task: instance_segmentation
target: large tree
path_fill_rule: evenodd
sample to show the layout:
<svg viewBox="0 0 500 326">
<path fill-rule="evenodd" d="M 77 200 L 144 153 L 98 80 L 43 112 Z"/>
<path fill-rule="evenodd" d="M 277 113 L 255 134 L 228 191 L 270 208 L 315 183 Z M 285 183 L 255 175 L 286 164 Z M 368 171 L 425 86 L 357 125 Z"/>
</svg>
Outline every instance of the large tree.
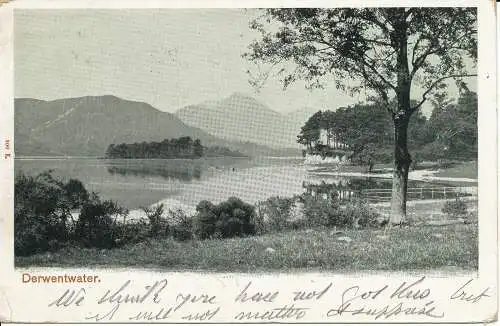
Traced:
<svg viewBox="0 0 500 326">
<path fill-rule="evenodd" d="M 322 127 L 322 111 L 318 111 L 309 118 L 301 129 L 300 133 L 297 137 L 297 142 L 306 146 L 308 150 L 310 150 L 317 145 L 320 139 L 320 130 Z"/>
<path fill-rule="evenodd" d="M 430 145 L 430 149 L 439 148 L 443 151 L 443 158 L 464 160 L 477 158 L 477 137 L 478 133 L 477 126 L 477 96 L 475 92 L 465 91 L 461 95 L 456 103 L 448 103 L 445 105 L 435 107 L 428 124 L 427 133 L 433 136 L 432 142 L 435 143 Z"/>
<path fill-rule="evenodd" d="M 373 165 L 378 161 L 381 161 L 391 140 L 390 129 L 390 120 L 385 113 L 383 108 L 377 103 L 367 104 L 359 103 L 344 109 L 337 110 L 335 116 L 338 120 L 337 131 L 348 146 L 351 151 L 350 161 L 369 166 L 369 172 L 372 172 Z"/>
<path fill-rule="evenodd" d="M 264 9 L 263 14 L 251 23 L 251 28 L 261 33 L 261 38 L 252 43 L 246 56 L 251 62 L 271 64 L 280 73 L 285 87 L 297 80 L 305 80 L 308 87 L 320 87 L 329 80 L 326 76 L 333 75 L 337 87 L 353 93 L 364 90 L 381 98 L 393 121 L 395 144 L 393 181 L 390 223 L 401 224 L 406 216 L 406 199 L 408 172 L 411 160 L 407 144 L 408 125 L 411 117 L 433 93 L 445 90 L 448 81 L 453 79 L 464 86 L 463 78 L 476 75 L 468 68 L 474 65 L 477 57 L 477 14 L 475 8 L 306 8 L 281 9 Z M 414 106 L 410 104 L 411 94 L 415 87 L 424 90 Z M 389 101 L 396 97 L 397 107 L 392 107 Z"/>
</svg>

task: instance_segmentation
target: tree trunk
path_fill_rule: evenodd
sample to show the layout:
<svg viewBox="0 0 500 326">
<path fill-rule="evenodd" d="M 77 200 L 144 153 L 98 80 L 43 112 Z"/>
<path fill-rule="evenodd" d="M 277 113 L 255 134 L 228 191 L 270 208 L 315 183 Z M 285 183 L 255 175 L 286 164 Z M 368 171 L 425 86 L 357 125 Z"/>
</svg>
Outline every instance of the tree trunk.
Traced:
<svg viewBox="0 0 500 326">
<path fill-rule="evenodd" d="M 407 143 L 407 132 L 409 120 L 411 115 L 410 102 L 410 98 L 411 82 L 408 63 L 407 32 L 407 24 L 405 18 L 405 8 L 396 8 L 392 18 L 395 31 L 392 37 L 393 44 L 397 44 L 398 49 L 397 68 L 397 109 L 393 114 L 395 142 L 394 162 L 391 207 L 390 224 L 401 225 L 406 219 L 406 205 L 408 174 L 411 161 L 411 157 L 408 152 Z"/>
<path fill-rule="evenodd" d="M 411 162 L 411 158 L 407 148 L 407 137 L 408 117 L 404 117 L 394 120 L 395 136 L 395 154 L 393 174 L 393 179 L 391 205 L 390 223 L 394 225 L 400 225 L 406 220 L 406 207 L 407 191 L 408 173 Z"/>
</svg>

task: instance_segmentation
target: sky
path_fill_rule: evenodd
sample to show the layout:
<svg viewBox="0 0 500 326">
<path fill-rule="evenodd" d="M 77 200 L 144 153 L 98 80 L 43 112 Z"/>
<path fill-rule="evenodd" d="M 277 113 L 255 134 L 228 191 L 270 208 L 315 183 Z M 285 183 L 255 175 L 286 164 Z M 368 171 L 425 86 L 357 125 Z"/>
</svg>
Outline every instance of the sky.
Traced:
<svg viewBox="0 0 500 326">
<path fill-rule="evenodd" d="M 223 98 L 236 91 L 253 96 L 273 110 L 284 113 L 307 107 L 314 107 L 319 109 L 336 108 L 365 100 L 364 94 L 354 98 L 336 89 L 332 81 L 323 89 L 308 91 L 302 82 L 294 84 L 284 91 L 278 80 L 271 77 L 257 94 L 250 84 L 246 71 L 258 68 L 242 57 L 248 46 L 258 35 L 249 29 L 248 24 L 255 13 L 239 9 L 155 9 L 111 10 L 96 9 L 80 10 L 60 9 L 56 10 L 16 10 L 14 24 L 15 98 L 26 97 L 48 100 L 78 96 L 111 94 L 126 99 L 146 102 L 163 111 L 173 112 L 184 106 Z M 450 87 L 450 97 L 457 96 L 456 88 Z M 422 108 L 427 116 L 430 112 L 430 104 Z"/>
</svg>

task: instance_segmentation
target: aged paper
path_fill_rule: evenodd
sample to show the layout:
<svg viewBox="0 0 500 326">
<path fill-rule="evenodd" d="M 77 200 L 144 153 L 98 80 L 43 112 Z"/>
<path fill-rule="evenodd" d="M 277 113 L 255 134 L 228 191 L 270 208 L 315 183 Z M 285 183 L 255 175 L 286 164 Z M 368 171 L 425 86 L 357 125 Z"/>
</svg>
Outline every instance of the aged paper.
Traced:
<svg viewBox="0 0 500 326">
<path fill-rule="evenodd" d="M 498 293 L 497 146 L 495 7 L 490 1 L 293 1 L 16 1 L 0 6 L 0 107 L 1 244 L 0 321 L 18 323 L 475 323 L 497 322 Z"/>
</svg>

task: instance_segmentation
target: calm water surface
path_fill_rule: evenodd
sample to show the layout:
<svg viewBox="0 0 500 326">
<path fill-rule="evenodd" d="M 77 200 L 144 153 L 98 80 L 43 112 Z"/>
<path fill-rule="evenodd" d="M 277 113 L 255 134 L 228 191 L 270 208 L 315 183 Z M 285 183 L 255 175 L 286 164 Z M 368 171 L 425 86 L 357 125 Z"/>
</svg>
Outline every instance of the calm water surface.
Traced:
<svg viewBox="0 0 500 326">
<path fill-rule="evenodd" d="M 39 159 L 15 159 L 15 173 L 35 174 L 50 169 L 54 170 L 54 175 L 64 178 L 76 178 L 82 181 L 89 190 L 97 192 L 105 199 L 111 199 L 130 209 L 135 209 L 161 202 L 168 204 L 173 202 L 194 207 L 200 200 L 209 200 L 213 202 L 219 202 L 233 196 L 238 197 L 245 201 L 252 203 L 274 196 L 290 196 L 303 193 L 305 184 L 325 182 L 334 185 L 346 185 L 354 190 L 376 188 L 391 188 L 391 179 L 350 177 L 319 176 L 311 172 L 311 167 L 304 164 L 304 158 L 209 158 L 196 160 L 124 159 Z M 410 182 L 410 186 L 418 186 L 423 183 Z"/>
</svg>

